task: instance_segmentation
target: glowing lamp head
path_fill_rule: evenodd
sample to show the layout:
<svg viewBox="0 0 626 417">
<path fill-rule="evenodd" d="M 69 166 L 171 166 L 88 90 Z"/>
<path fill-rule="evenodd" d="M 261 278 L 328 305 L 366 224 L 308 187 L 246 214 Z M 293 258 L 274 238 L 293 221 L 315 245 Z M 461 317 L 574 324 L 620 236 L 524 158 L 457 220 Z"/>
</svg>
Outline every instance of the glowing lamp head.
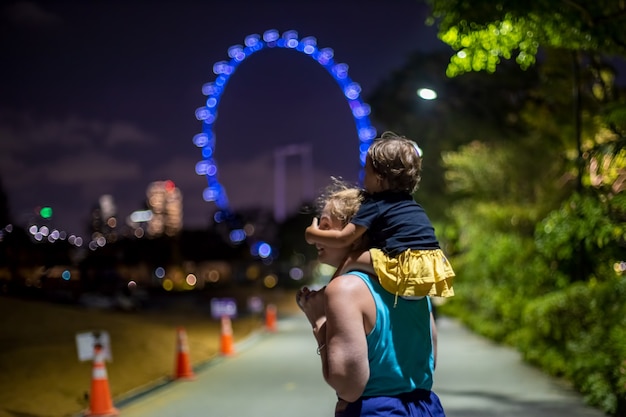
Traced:
<svg viewBox="0 0 626 417">
<path fill-rule="evenodd" d="M 434 90 L 427 88 L 421 88 L 417 90 L 417 95 L 424 100 L 434 100 L 437 98 L 437 94 Z"/>
</svg>

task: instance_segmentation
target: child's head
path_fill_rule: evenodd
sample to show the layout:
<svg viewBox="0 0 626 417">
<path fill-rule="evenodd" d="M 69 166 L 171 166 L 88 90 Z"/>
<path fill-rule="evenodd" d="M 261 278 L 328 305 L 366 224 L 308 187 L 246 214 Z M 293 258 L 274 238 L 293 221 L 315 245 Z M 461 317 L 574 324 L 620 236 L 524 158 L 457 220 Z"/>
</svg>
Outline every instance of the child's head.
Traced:
<svg viewBox="0 0 626 417">
<path fill-rule="evenodd" d="M 368 149 L 365 174 L 365 187 L 368 192 L 391 191 L 413 193 L 418 187 L 421 177 L 421 152 L 415 142 L 391 132 L 385 132 Z"/>
</svg>

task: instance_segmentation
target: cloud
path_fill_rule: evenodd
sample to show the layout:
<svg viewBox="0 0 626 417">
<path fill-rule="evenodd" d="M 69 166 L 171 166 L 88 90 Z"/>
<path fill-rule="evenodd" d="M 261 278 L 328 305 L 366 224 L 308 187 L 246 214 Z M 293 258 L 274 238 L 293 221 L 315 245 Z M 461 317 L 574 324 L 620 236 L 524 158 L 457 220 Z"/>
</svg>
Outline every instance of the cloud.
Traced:
<svg viewBox="0 0 626 417">
<path fill-rule="evenodd" d="M 139 143 L 143 146 L 154 141 L 153 137 L 131 123 L 117 121 L 112 124 L 96 120 L 89 120 L 73 116 L 60 119 L 44 119 L 35 117 L 30 114 L 7 111 L 0 116 L 0 174 L 8 193 L 19 203 L 31 200 L 35 197 L 27 197 L 28 192 L 34 196 L 53 191 L 64 192 L 71 190 L 82 190 L 79 194 L 73 191 L 72 199 L 84 196 L 92 197 L 103 190 L 113 190 L 121 185 L 128 187 L 133 182 L 141 184 L 143 171 L 140 158 L 134 156 L 127 147 L 121 151 L 119 145 L 125 143 Z M 18 206 L 16 212 L 22 209 Z"/>
<path fill-rule="evenodd" d="M 83 119 L 72 115 L 62 119 L 42 119 L 26 113 L 18 113 L 6 111 L 0 119 L 0 152 L 25 152 L 42 145 L 53 145 L 57 148 L 62 148 L 74 151 L 78 148 L 91 148 L 95 145 L 102 144 L 108 147 L 114 147 L 123 144 L 138 144 L 143 145 L 155 143 L 155 139 L 153 135 L 146 132 L 134 124 L 124 121 L 105 122 L 96 120 Z"/>
<path fill-rule="evenodd" d="M 29 1 L 19 1 L 4 7 L 3 12 L 3 18 L 11 22 L 17 26 L 32 28 L 35 27 L 50 27 L 59 25 L 62 23 L 62 19 L 58 16 L 45 10 L 35 2 Z"/>
<path fill-rule="evenodd" d="M 64 119 L 46 119 L 35 117 L 28 113 L 17 113 L 4 109 L 3 116 L 0 120 L 0 151 L 4 154 L 13 153 L 13 155 L 33 152 L 43 146 L 53 146 L 58 149 L 75 150 L 79 148 L 89 148 L 96 143 L 100 142 L 100 138 L 106 133 L 107 127 L 105 123 L 93 120 L 84 120 L 72 115 Z"/>
<path fill-rule="evenodd" d="M 140 176 L 141 170 L 138 163 L 121 160 L 114 155 L 109 155 L 92 151 L 88 151 L 77 156 L 64 156 L 45 165 L 45 174 L 50 182 L 64 185 L 79 184 L 87 183 L 97 181 L 127 181 L 135 179 Z"/>
<path fill-rule="evenodd" d="M 152 135 L 147 134 L 137 127 L 130 123 L 118 121 L 111 125 L 105 139 L 106 145 L 112 147 L 121 144 L 134 143 L 143 145 L 153 143 L 154 139 Z"/>
</svg>

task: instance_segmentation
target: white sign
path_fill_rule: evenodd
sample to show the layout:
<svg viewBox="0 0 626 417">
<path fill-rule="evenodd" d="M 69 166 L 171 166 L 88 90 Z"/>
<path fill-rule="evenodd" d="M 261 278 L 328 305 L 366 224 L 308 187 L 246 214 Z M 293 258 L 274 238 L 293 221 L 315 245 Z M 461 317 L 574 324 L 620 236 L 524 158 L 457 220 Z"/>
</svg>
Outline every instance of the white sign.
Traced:
<svg viewBox="0 0 626 417">
<path fill-rule="evenodd" d="M 97 343 L 102 347 L 105 359 L 110 362 L 112 359 L 110 344 L 110 338 L 108 332 L 104 331 L 90 331 L 76 334 L 76 342 L 79 361 L 84 361 L 93 360 L 95 356 L 95 347 Z"/>
<path fill-rule="evenodd" d="M 237 315 L 237 306 L 235 298 L 212 298 L 210 303 L 211 309 L 211 314 L 213 318 L 218 319 L 224 316 L 231 318 L 235 318 Z"/>
</svg>

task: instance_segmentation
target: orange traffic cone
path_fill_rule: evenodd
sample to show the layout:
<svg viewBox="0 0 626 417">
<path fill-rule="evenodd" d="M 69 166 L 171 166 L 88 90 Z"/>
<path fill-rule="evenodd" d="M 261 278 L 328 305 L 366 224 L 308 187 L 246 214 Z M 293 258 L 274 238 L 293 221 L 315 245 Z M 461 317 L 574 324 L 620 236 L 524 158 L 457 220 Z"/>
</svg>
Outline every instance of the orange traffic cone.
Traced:
<svg viewBox="0 0 626 417">
<path fill-rule="evenodd" d="M 277 331 L 277 309 L 275 305 L 273 304 L 268 304 L 266 308 L 265 322 L 266 328 L 268 331 L 275 332 Z"/>
<path fill-rule="evenodd" d="M 226 316 L 222 316 L 221 321 L 221 328 L 220 349 L 220 353 L 225 356 L 229 356 L 235 354 L 233 335 L 232 326 L 230 318 Z"/>
<path fill-rule="evenodd" d="M 96 345 L 93 366 L 89 409 L 85 412 L 84 416 L 117 416 L 119 412 L 113 405 L 110 392 L 105 364 L 105 356 L 104 351 L 101 346 Z"/>
<path fill-rule="evenodd" d="M 185 379 L 190 380 L 195 378 L 194 372 L 191 367 L 187 335 L 185 329 L 181 327 L 177 327 L 177 355 L 175 375 L 175 379 Z"/>
</svg>

